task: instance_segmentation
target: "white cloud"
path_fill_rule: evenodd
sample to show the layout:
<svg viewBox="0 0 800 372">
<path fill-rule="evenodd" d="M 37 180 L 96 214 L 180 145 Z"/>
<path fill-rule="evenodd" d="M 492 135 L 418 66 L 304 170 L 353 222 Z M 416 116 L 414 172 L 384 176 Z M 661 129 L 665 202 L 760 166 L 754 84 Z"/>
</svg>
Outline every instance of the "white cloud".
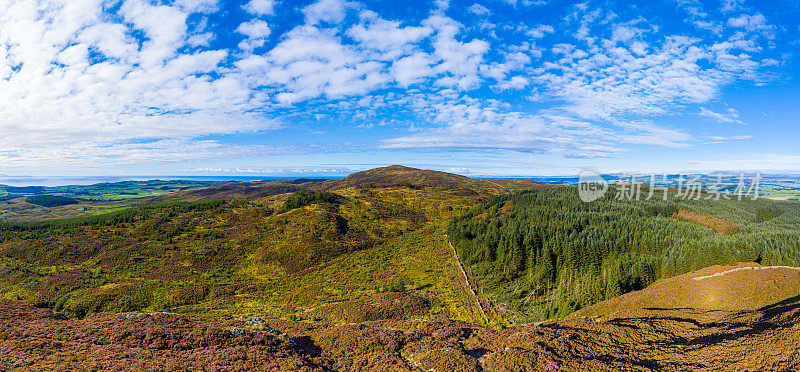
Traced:
<svg viewBox="0 0 800 372">
<path fill-rule="evenodd" d="M 526 34 L 531 37 L 536 39 L 543 38 L 547 34 L 552 33 L 554 32 L 554 28 L 552 26 L 548 25 L 539 25 L 527 31 Z"/>
<path fill-rule="evenodd" d="M 759 65 L 746 54 L 731 54 L 730 49 L 743 43 L 717 47 L 719 44 L 703 45 L 702 40 L 681 36 L 666 36 L 659 42 L 652 41 L 648 44 L 641 42 L 631 42 L 626 46 L 618 46 L 613 39 L 622 42 L 630 41 L 643 30 L 633 31 L 629 28 L 612 27 L 611 39 L 602 39 L 602 48 L 593 41 L 587 43 L 588 53 L 571 44 L 556 45 L 552 52 L 564 57 L 555 62 L 546 62 L 542 71 L 534 79 L 553 95 L 565 101 L 567 110 L 585 118 L 608 119 L 618 115 L 631 115 L 650 116 L 663 114 L 669 108 L 684 104 L 708 102 L 718 94 L 720 87 L 738 78 L 756 77 L 752 74 Z M 705 64 L 710 58 L 715 64 L 711 66 Z"/>
<path fill-rule="evenodd" d="M 264 38 L 270 35 L 271 30 L 270 29 L 268 23 L 260 20 L 253 20 L 248 22 L 240 24 L 240 25 L 236 30 L 237 32 L 248 36 L 251 38 Z"/>
<path fill-rule="evenodd" d="M 745 0 L 723 0 L 723 5 L 721 10 L 726 13 L 735 11 L 739 11 L 743 8 L 742 5 L 744 1 Z"/>
<path fill-rule="evenodd" d="M 543 6 L 548 4 L 550 2 L 543 0 L 522 0 L 522 4 L 525 6 Z"/>
<path fill-rule="evenodd" d="M 318 0 L 302 9 L 305 16 L 306 24 L 315 25 L 322 21 L 334 24 L 341 23 L 344 19 L 349 8 L 359 8 L 358 4 L 344 0 Z"/>
<path fill-rule="evenodd" d="M 270 35 L 271 31 L 268 23 L 260 20 L 252 20 L 248 22 L 240 24 L 236 31 L 241 34 L 246 35 L 248 38 L 239 43 L 238 48 L 246 50 L 251 50 L 255 48 L 263 46 L 266 41 L 266 38 Z"/>
<path fill-rule="evenodd" d="M 209 31 L 204 33 L 200 33 L 191 35 L 187 38 L 187 44 L 195 47 L 202 46 L 209 46 L 210 42 L 215 39 L 215 35 Z"/>
<path fill-rule="evenodd" d="M 392 64 L 391 71 L 392 76 L 404 87 L 407 87 L 418 82 L 423 78 L 433 75 L 434 73 L 431 67 L 434 61 L 426 53 L 418 52 L 413 55 L 401 58 Z"/>
<path fill-rule="evenodd" d="M 498 88 L 502 90 L 520 90 L 524 88 L 529 85 L 529 80 L 522 76 L 512 76 L 508 81 L 504 81 L 498 84 Z"/>
<path fill-rule="evenodd" d="M 140 61 L 146 65 L 153 65 L 162 63 L 167 59 L 175 56 L 177 47 L 181 45 L 185 38 L 187 29 L 186 22 L 187 14 L 175 8 L 167 6 L 153 6 L 142 0 L 126 0 L 119 9 L 126 20 L 134 24 L 137 29 L 144 31 L 148 40 L 144 42 L 139 54 Z"/>
<path fill-rule="evenodd" d="M 342 44 L 334 34 L 307 25 L 296 28 L 288 33 L 283 41 L 264 56 L 252 56 L 236 63 L 247 78 L 258 86 L 276 85 L 282 90 L 274 96 L 281 103 L 288 104 L 324 95 L 333 99 L 359 94 L 364 94 L 385 84 L 391 79 L 381 63 L 366 60 L 355 50 Z"/>
<path fill-rule="evenodd" d="M 274 128 L 277 122 L 251 113 L 251 108 L 263 106 L 263 102 L 252 100 L 249 89 L 219 66 L 228 55 L 224 49 L 182 53 L 180 49 L 187 43 L 186 13 L 177 7 L 151 5 L 141 1 L 125 1 L 120 7 L 121 20 L 114 21 L 103 15 L 102 1 L 78 1 L 52 2 L 44 6 L 35 1 L 0 2 L 0 108 L 0 149 L 0 166 L 27 166 L 37 161 L 53 165 L 68 162 L 79 163 L 106 157 L 122 161 L 135 161 L 148 153 L 165 155 L 165 148 L 144 144 L 143 139 L 155 143 L 185 143 L 198 136 Z M 183 148 L 188 151 L 180 158 L 191 157 L 194 150 Z M 14 69 L 3 69 L 10 62 Z M 131 35 L 142 34 L 141 40 Z"/>
<path fill-rule="evenodd" d="M 362 22 L 353 26 L 346 31 L 347 35 L 359 43 L 362 48 L 379 52 L 373 58 L 385 60 L 395 60 L 399 57 L 408 53 L 417 47 L 414 44 L 427 37 L 434 31 L 429 27 L 416 27 L 412 26 L 400 27 L 400 22 L 396 21 L 389 21 L 381 18 L 372 11 L 363 11 L 360 15 Z"/>
<path fill-rule="evenodd" d="M 484 61 L 483 57 L 489 48 L 489 43 L 483 40 L 475 39 L 468 42 L 463 42 L 456 40 L 456 36 L 461 28 L 461 24 L 450 18 L 439 14 L 434 14 L 422 23 L 436 30 L 433 42 L 434 51 L 433 55 L 441 62 L 433 68 L 436 73 L 445 74 L 436 81 L 437 85 L 465 90 L 474 89 L 480 82 L 478 71 L 480 66 Z"/>
<path fill-rule="evenodd" d="M 479 15 L 487 15 L 491 13 L 489 9 L 482 5 L 477 3 L 475 3 L 468 8 L 468 10 L 474 14 Z"/>
<path fill-rule="evenodd" d="M 766 18 L 760 13 L 756 13 L 754 14 L 742 14 L 737 17 L 733 17 L 728 19 L 727 23 L 728 27 L 743 28 L 750 32 L 758 32 L 770 38 L 774 37 L 773 32 L 774 26 L 768 24 Z"/>
<path fill-rule="evenodd" d="M 738 135 L 736 136 L 725 137 L 723 136 L 709 136 L 708 138 L 716 141 L 737 140 L 744 140 L 753 138 L 753 136 L 751 135 Z"/>
<path fill-rule="evenodd" d="M 275 0 L 250 0 L 250 1 L 241 7 L 250 14 L 259 15 L 274 15 Z"/>
<path fill-rule="evenodd" d="M 679 130 L 661 127 L 647 121 L 631 122 L 623 122 L 617 121 L 613 124 L 625 130 L 623 132 L 614 134 L 620 142 L 624 143 L 653 145 L 665 147 L 680 148 L 689 147 L 693 137 L 685 132 Z"/>
<path fill-rule="evenodd" d="M 727 123 L 743 123 L 739 118 L 738 111 L 732 108 L 728 108 L 725 113 L 719 113 L 708 109 L 702 106 L 698 115 L 710 118 L 720 122 Z"/>
<path fill-rule="evenodd" d="M 203 13 L 213 13 L 218 11 L 219 7 L 218 0 L 176 0 L 174 4 L 182 10 L 188 13 L 192 13 L 196 12 Z"/>
</svg>

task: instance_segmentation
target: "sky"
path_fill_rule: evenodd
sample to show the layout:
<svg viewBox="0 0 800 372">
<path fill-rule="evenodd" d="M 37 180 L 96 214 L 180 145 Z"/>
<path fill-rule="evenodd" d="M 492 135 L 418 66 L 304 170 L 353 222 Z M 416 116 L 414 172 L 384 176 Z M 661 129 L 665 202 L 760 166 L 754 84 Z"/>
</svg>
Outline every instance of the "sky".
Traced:
<svg viewBox="0 0 800 372">
<path fill-rule="evenodd" d="M 471 175 L 505 176 L 574 175 L 584 168 L 607 172 L 671 172 L 729 170 L 799 172 L 800 164 L 800 0 L 745 1 L 657 0 L 643 2 L 527 0 L 412 1 L 172 0 L 4 0 L 0 2 L 0 176 L 193 175 L 340 175 L 377 166 L 399 164 Z"/>
</svg>

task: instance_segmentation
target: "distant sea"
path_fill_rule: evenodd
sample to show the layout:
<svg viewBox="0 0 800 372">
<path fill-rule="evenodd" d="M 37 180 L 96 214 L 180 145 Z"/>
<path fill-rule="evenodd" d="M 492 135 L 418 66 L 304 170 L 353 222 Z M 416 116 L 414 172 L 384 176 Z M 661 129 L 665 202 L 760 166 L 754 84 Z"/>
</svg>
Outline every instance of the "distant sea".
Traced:
<svg viewBox="0 0 800 372">
<path fill-rule="evenodd" d="M 19 186 L 53 186 L 76 185 L 89 185 L 99 183 L 129 181 L 166 180 L 217 181 L 215 182 L 236 181 L 242 182 L 265 181 L 290 180 L 302 178 L 325 179 L 339 179 L 343 177 L 330 177 L 328 176 L 320 177 L 304 175 L 302 176 L 274 176 L 270 177 L 266 176 L 110 176 L 64 177 L 24 177 L 0 176 L 0 185 Z"/>
</svg>

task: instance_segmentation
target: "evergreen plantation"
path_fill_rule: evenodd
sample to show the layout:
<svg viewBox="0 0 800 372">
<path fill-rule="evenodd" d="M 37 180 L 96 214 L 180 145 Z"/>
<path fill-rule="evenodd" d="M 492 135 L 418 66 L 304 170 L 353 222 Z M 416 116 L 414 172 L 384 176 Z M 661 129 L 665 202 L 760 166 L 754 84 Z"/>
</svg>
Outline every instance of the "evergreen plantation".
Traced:
<svg viewBox="0 0 800 372">
<path fill-rule="evenodd" d="M 660 190 L 649 200 L 618 200 L 612 192 L 592 203 L 581 202 L 575 187 L 560 187 L 495 197 L 450 222 L 448 234 L 464 264 L 470 266 L 480 285 L 496 296 L 499 302 L 506 303 L 517 321 L 529 321 L 564 316 L 578 309 L 648 286 L 656 281 L 712 265 L 756 262 L 766 265 L 799 265 L 800 261 L 800 216 L 797 203 L 767 200 L 712 198 L 705 194 L 698 200 L 683 200 L 669 192 L 666 202 Z M 674 218 L 682 210 L 724 219 L 739 225 L 732 235 L 722 234 L 704 226 Z"/>
</svg>

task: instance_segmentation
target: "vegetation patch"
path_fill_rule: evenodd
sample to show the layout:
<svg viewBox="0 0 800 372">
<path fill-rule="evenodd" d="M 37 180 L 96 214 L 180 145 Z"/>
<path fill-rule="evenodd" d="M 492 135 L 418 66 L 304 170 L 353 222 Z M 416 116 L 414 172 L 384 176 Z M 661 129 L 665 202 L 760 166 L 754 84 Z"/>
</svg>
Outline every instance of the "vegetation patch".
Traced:
<svg viewBox="0 0 800 372">
<path fill-rule="evenodd" d="M 322 305 L 312 311 L 315 317 L 326 318 L 339 323 L 354 323 L 379 320 L 402 320 L 422 316 L 428 313 L 432 305 L 429 299 L 406 292 L 391 292 L 377 294 L 356 299 L 336 302 Z"/>
<path fill-rule="evenodd" d="M 672 215 L 675 218 L 708 227 L 722 234 L 731 235 L 738 229 L 738 225 L 730 221 L 712 216 L 696 213 L 685 209 L 683 209 Z"/>
<path fill-rule="evenodd" d="M 769 221 L 781 215 L 782 213 L 780 210 L 764 208 L 757 210 L 754 220 L 757 224 L 758 223 Z"/>
<path fill-rule="evenodd" d="M 304 190 L 293 194 L 286 198 L 283 205 L 284 210 L 290 210 L 314 204 L 324 203 L 335 204 L 339 203 L 344 199 L 340 196 L 326 191 L 318 190 Z"/>
<path fill-rule="evenodd" d="M 79 203 L 80 202 L 76 199 L 58 195 L 35 195 L 24 198 L 27 203 L 38 205 L 45 207 L 54 207 L 59 206 Z"/>
</svg>

